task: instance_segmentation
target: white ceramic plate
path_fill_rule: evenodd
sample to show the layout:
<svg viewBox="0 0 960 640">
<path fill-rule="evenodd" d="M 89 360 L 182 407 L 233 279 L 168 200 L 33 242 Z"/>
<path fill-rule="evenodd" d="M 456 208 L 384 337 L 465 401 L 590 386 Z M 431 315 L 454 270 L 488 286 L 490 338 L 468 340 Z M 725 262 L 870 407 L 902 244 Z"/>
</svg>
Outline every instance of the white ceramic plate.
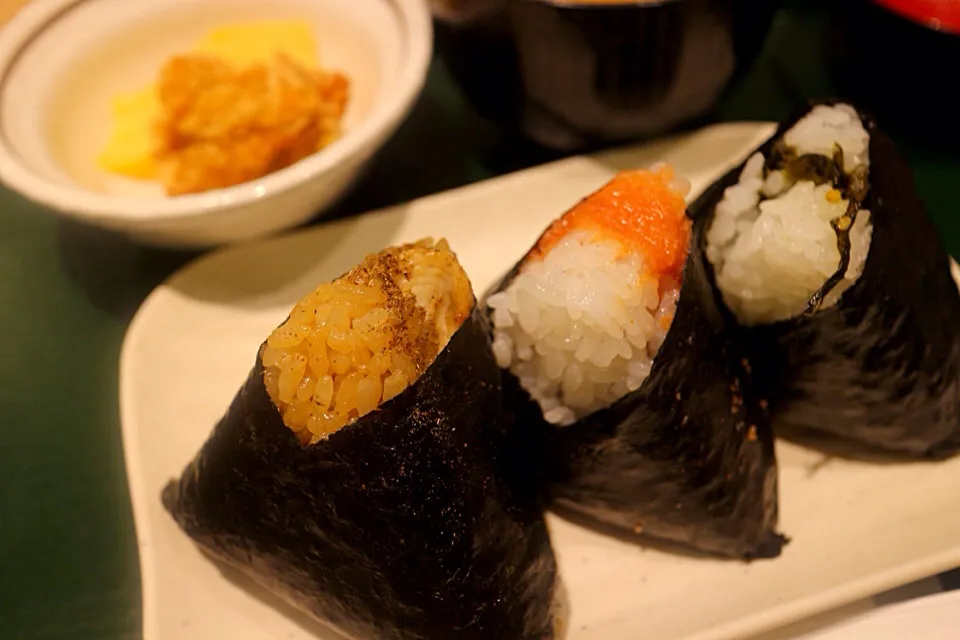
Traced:
<svg viewBox="0 0 960 640">
<path fill-rule="evenodd" d="M 960 591 L 951 591 L 879 609 L 833 628 L 806 636 L 801 640 L 902 640 L 908 638 L 912 640 L 954 640 L 960 636 Z"/>
<path fill-rule="evenodd" d="M 371 215 L 208 255 L 172 277 L 147 299 L 128 331 L 121 361 L 121 404 L 125 453 L 141 556 L 145 640 L 263 640 L 312 638 L 318 630 L 242 582 L 227 580 L 194 546 L 160 506 L 161 486 L 177 475 L 199 447 L 245 377 L 262 339 L 280 322 L 299 297 L 384 245 L 429 236 L 448 238 L 478 291 L 482 291 L 526 250 L 547 223 L 618 170 L 666 159 L 693 181 L 695 193 L 737 161 L 774 130 L 768 124 L 726 124 L 650 146 L 561 161 L 428 198 Z M 813 452 L 779 442 L 782 529 L 793 538 L 779 559 L 746 564 L 673 555 L 607 538 L 551 516 L 548 523 L 571 605 L 567 640 L 638 638 L 705 640 L 744 638 L 960 564 L 960 458 L 937 464 L 878 465 L 825 459 Z"/>
</svg>

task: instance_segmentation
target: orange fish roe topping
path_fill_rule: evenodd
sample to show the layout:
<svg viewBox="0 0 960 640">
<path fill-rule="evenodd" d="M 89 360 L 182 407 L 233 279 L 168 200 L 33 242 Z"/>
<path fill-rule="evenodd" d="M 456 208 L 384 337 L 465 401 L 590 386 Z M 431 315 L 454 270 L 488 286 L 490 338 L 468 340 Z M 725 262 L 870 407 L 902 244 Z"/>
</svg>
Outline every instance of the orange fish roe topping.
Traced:
<svg viewBox="0 0 960 640">
<path fill-rule="evenodd" d="M 679 279 L 687 257 L 692 223 L 687 216 L 684 196 L 673 187 L 673 169 L 665 164 L 651 170 L 635 170 L 621 172 L 600 189 L 582 200 L 547 229 L 531 253 L 531 258 L 538 259 L 551 249 L 570 231 L 594 228 L 600 233 L 616 235 L 627 247 L 638 250 L 644 256 L 646 268 L 655 276 L 667 275 Z"/>
</svg>

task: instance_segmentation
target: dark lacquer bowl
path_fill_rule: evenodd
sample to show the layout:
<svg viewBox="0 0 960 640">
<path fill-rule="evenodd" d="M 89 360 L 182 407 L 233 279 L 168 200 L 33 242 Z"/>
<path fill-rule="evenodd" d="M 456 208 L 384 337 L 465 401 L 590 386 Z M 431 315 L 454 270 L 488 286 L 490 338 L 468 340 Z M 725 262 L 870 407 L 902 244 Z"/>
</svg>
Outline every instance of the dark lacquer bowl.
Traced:
<svg viewBox="0 0 960 640">
<path fill-rule="evenodd" d="M 634 2 L 527 0 L 434 0 L 438 50 L 466 95 L 481 114 L 517 128 L 541 144 L 558 149 L 575 149 L 660 134 L 708 113 L 734 77 L 753 61 L 763 42 L 778 3 L 773 0 L 642 0 Z"/>
</svg>

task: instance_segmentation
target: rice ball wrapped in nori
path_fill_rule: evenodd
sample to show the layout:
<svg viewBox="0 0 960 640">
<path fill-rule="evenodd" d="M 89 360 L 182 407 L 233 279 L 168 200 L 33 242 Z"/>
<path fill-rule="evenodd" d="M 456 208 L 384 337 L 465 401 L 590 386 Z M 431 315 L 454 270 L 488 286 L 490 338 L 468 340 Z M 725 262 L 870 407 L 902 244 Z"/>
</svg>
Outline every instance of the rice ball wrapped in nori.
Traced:
<svg viewBox="0 0 960 640">
<path fill-rule="evenodd" d="M 957 452 L 960 441 L 960 301 L 949 258 L 917 193 L 908 165 L 873 119 L 840 101 L 816 104 L 785 124 L 744 163 L 707 190 L 691 207 L 692 215 L 708 227 L 703 246 L 711 264 L 710 272 L 730 309 L 748 329 L 758 380 L 764 383 L 777 433 L 823 444 L 827 441 L 809 435 L 827 435 L 869 448 L 926 457 L 941 457 Z"/>
<path fill-rule="evenodd" d="M 184 531 L 212 556 L 236 567 L 303 610 L 355 638 L 403 640 L 516 638 L 534 640 L 554 637 L 553 604 L 556 570 L 546 528 L 534 495 L 507 482 L 499 371 L 490 353 L 488 331 L 476 307 L 469 280 L 445 242 L 422 241 L 369 255 L 358 267 L 307 295 L 261 346 L 254 367 L 224 417 L 178 481 L 168 484 L 162 501 Z"/>
<path fill-rule="evenodd" d="M 691 228 L 683 200 L 690 186 L 664 165 L 620 174 L 554 222 L 485 302 L 492 325 L 494 353 L 504 372 L 505 400 L 517 426 L 537 425 L 543 436 L 547 491 L 555 506 L 582 517 L 631 532 L 688 545 L 710 553 L 741 558 L 778 556 L 784 539 L 777 533 L 777 474 L 772 437 L 762 405 L 752 388 L 748 362 L 730 329 L 736 322 L 721 310 L 716 293 L 705 276 L 700 252 L 689 252 Z"/>
</svg>

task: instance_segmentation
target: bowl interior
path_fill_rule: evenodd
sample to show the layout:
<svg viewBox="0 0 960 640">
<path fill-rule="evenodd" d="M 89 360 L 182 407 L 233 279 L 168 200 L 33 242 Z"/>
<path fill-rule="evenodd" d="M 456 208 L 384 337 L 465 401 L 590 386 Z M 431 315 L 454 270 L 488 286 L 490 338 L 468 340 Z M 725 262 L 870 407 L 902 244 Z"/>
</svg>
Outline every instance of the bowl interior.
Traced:
<svg viewBox="0 0 960 640">
<path fill-rule="evenodd" d="M 161 65 L 172 55 L 189 50 L 205 34 L 216 27 L 239 22 L 284 19 L 301 20 L 311 25 L 317 40 L 320 67 L 343 72 L 350 79 L 350 99 L 343 121 L 345 137 L 382 102 L 402 64 L 403 42 L 397 16 L 387 2 L 343 0 L 140 0 L 80 0 L 65 7 L 27 41 L 4 77 L 0 105 L 0 127 L 10 147 L 30 169 L 47 180 L 105 194 L 162 197 L 162 189 L 157 184 L 123 178 L 102 170 L 95 162 L 109 135 L 111 124 L 111 100 L 118 94 L 134 91 L 154 82 Z"/>
</svg>

